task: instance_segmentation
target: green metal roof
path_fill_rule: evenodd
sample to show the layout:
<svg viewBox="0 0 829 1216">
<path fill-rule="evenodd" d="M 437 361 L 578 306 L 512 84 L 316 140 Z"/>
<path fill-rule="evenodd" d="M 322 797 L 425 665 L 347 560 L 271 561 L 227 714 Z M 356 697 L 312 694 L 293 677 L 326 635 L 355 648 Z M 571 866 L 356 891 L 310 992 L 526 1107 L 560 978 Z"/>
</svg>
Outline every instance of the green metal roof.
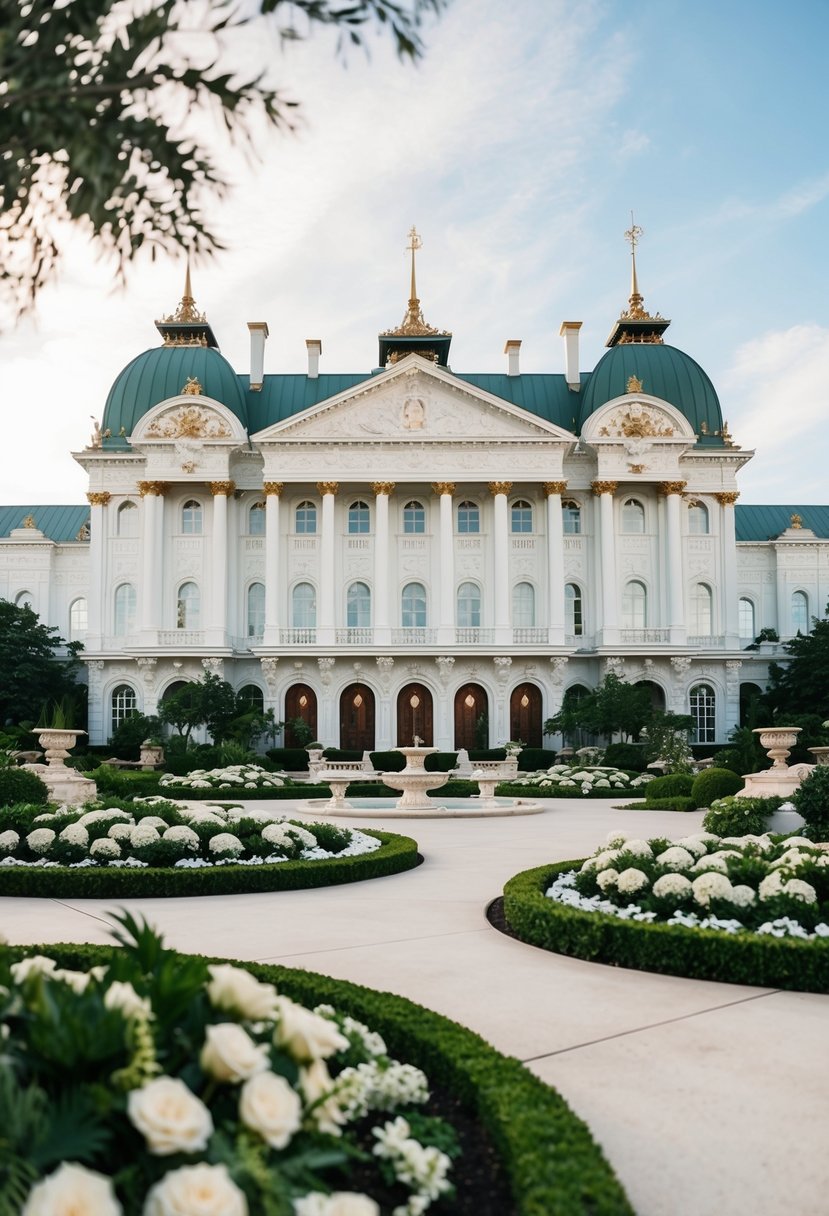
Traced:
<svg viewBox="0 0 829 1216">
<path fill-rule="evenodd" d="M 344 374 L 321 374 L 313 379 L 304 374 L 265 375 L 262 390 L 254 392 L 248 389 L 248 375 L 238 375 L 239 386 L 245 397 L 249 424 L 249 433 L 254 434 L 341 393 L 370 378 L 372 374 L 358 373 Z"/>
<path fill-rule="evenodd" d="M 66 542 L 76 540 L 81 529 L 90 519 L 90 509 L 88 505 L 14 505 L 12 506 L 0 506 L 0 538 L 7 538 L 12 530 L 23 526 L 23 521 L 28 515 L 33 518 L 37 527 L 49 539 L 56 542 Z"/>
<path fill-rule="evenodd" d="M 745 505 L 737 504 L 735 508 L 736 541 L 752 542 L 763 542 L 776 538 L 791 525 L 791 517 L 796 514 L 801 518 L 803 529 L 811 529 L 819 538 L 829 538 L 829 506 L 813 505 Z"/>
<path fill-rule="evenodd" d="M 458 378 L 466 381 L 529 412 L 546 421 L 576 434 L 581 398 L 591 377 L 589 373 L 581 373 L 581 390 L 577 392 L 569 389 L 563 374 L 539 374 L 533 373 L 510 376 L 504 373 L 490 374 L 460 373 Z"/>
</svg>

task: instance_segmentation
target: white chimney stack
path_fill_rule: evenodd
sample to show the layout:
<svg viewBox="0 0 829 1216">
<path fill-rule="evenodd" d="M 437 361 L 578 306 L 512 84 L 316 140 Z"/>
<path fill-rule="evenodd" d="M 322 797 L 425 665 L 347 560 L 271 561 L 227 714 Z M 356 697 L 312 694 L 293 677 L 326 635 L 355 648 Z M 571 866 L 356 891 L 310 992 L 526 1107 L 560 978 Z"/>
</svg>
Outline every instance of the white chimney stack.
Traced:
<svg viewBox="0 0 829 1216">
<path fill-rule="evenodd" d="M 308 357 L 308 378 L 318 378 L 319 374 L 319 362 L 322 351 L 322 345 L 321 340 L 315 339 L 308 339 L 306 342 Z"/>
<path fill-rule="evenodd" d="M 264 354 L 265 342 L 269 334 L 267 322 L 247 322 L 250 333 L 250 390 L 260 392 L 263 386 L 264 368 Z"/>
<path fill-rule="evenodd" d="M 565 377 L 568 388 L 573 391 L 580 391 L 579 352 L 579 331 L 582 326 L 583 322 L 579 321 L 566 321 L 561 323 L 560 334 L 565 340 Z"/>
<path fill-rule="evenodd" d="M 518 376 L 520 373 L 519 360 L 521 340 L 507 340 L 504 350 L 504 353 L 508 355 L 508 376 Z"/>
</svg>

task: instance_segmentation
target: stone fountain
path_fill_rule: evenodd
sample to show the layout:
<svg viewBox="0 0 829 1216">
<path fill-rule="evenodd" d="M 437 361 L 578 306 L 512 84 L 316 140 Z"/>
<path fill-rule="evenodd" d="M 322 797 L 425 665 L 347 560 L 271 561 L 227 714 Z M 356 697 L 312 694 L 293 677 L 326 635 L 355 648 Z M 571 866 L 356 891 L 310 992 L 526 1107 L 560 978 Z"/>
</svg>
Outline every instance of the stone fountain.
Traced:
<svg viewBox="0 0 829 1216">
<path fill-rule="evenodd" d="M 402 771 L 393 773 L 384 773 L 382 777 L 383 783 L 393 789 L 402 791 L 402 795 L 395 805 L 395 812 L 419 812 L 433 810 L 436 804 L 426 796 L 429 790 L 438 789 L 448 781 L 448 774 L 427 771 L 424 765 L 425 757 L 440 750 L 435 747 L 426 746 L 416 735 L 412 746 L 397 749 L 406 757 L 406 766 Z"/>
</svg>

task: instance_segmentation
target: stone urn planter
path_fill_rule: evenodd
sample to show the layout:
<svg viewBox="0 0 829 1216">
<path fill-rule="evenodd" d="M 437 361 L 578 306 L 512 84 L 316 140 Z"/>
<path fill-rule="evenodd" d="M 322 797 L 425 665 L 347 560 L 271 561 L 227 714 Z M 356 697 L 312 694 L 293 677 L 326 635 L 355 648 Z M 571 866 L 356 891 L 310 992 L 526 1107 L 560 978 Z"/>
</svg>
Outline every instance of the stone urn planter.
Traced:
<svg viewBox="0 0 829 1216">
<path fill-rule="evenodd" d="M 165 758 L 163 746 L 159 744 L 151 743 L 146 739 L 141 745 L 139 760 L 142 770 L 153 770 L 163 765 Z"/>
<path fill-rule="evenodd" d="M 789 798 L 813 769 L 813 765 L 799 764 L 789 767 L 786 762 L 802 728 L 786 727 L 768 727 L 754 730 L 773 763 L 770 769 L 746 775 L 744 788 L 739 795 L 764 797 L 775 796 Z M 786 830 L 793 830 L 802 825 L 802 819 L 799 824 L 794 824 Z M 796 816 L 796 812 L 791 812 L 792 816 Z"/>
<path fill-rule="evenodd" d="M 829 765 L 829 747 L 817 747 L 807 749 L 815 758 L 816 765 Z"/>
<path fill-rule="evenodd" d="M 786 762 L 802 728 L 784 727 L 777 728 L 757 728 L 752 732 L 758 734 L 761 746 L 767 751 L 775 769 L 784 769 L 788 767 Z"/>
<path fill-rule="evenodd" d="M 81 730 L 73 729 L 48 728 L 38 732 L 38 740 L 44 752 L 48 765 L 54 767 L 63 767 L 71 749 L 76 745 L 78 737 L 87 733 Z"/>
<path fill-rule="evenodd" d="M 40 776 L 47 786 L 51 800 L 64 805 L 78 805 L 97 797 L 97 788 L 94 782 L 64 764 L 70 749 L 75 746 L 79 736 L 86 735 L 85 731 L 77 729 L 46 728 L 37 732 L 40 744 L 44 751 L 47 763 L 26 765 Z"/>
</svg>

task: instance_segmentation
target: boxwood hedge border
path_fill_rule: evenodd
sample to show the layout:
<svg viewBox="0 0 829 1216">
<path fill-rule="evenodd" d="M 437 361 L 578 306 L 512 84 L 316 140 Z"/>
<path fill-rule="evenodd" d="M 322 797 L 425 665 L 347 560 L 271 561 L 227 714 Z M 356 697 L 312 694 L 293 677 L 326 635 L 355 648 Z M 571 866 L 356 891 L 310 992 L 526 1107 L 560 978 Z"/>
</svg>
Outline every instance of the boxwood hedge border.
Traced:
<svg viewBox="0 0 829 1216">
<path fill-rule="evenodd" d="M 376 1028 L 383 1036 L 392 1055 L 412 1063 L 440 1081 L 441 1087 L 451 1091 L 488 1132 L 504 1166 L 512 1190 L 517 1216 L 635 1216 L 622 1188 L 586 1125 L 573 1113 L 557 1091 L 543 1083 L 514 1058 L 500 1054 L 473 1031 L 403 997 L 307 971 L 274 965 L 235 962 L 263 981 L 275 984 L 280 992 L 309 1006 L 329 1003 Z M 11 948 L 16 958 L 36 951 L 56 959 L 61 967 L 86 967 L 105 962 L 114 948 L 106 946 L 64 944 Z M 211 958 L 210 962 L 235 961 Z"/>
<path fill-rule="evenodd" d="M 582 861 L 567 861 L 526 870 L 510 878 L 504 888 L 504 915 L 511 930 L 526 943 L 561 954 L 616 966 L 698 979 L 816 993 L 829 993 L 829 939 L 808 940 L 753 935 L 731 935 L 723 932 L 622 920 L 608 915 L 575 909 L 548 898 L 544 893 L 556 876 L 581 866 Z"/>
<path fill-rule="evenodd" d="M 0 897 L 79 898 L 110 899 L 234 895 L 316 888 L 377 878 L 404 872 L 420 864 L 417 842 L 411 838 L 388 832 L 365 830 L 365 834 L 381 839 L 381 848 L 371 853 L 341 858 L 289 861 L 268 865 L 245 866 L 230 864 L 209 868 L 165 867 L 145 868 L 41 868 L 22 866 L 0 867 Z"/>
</svg>

